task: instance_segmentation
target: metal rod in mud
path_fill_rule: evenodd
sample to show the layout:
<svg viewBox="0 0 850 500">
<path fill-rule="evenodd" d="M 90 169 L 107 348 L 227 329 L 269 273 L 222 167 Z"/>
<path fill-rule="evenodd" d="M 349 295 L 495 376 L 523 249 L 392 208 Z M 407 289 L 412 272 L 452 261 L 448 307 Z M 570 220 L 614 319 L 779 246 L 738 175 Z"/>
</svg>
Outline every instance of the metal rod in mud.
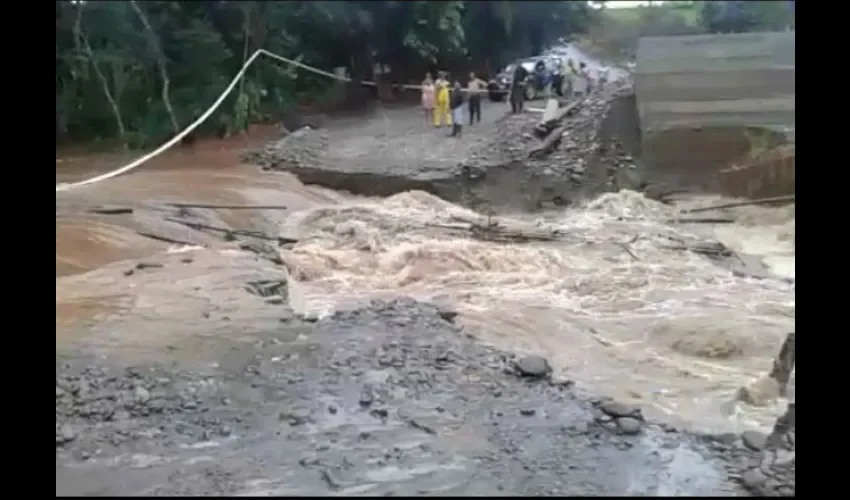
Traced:
<svg viewBox="0 0 850 500">
<path fill-rule="evenodd" d="M 179 208 L 194 208 L 217 209 L 232 209 L 236 210 L 240 209 L 269 210 L 285 210 L 290 207 L 283 205 L 261 205 L 239 204 L 205 204 L 195 203 L 173 202 L 166 202 L 167 205 Z"/>
<path fill-rule="evenodd" d="M 207 230 L 221 232 L 226 235 L 237 236 L 244 236 L 267 240 L 270 241 L 278 241 L 278 238 L 270 236 L 258 231 L 243 229 L 233 229 L 213 226 L 198 222 L 179 219 L 168 217 L 163 220 L 184 225 L 192 229 L 199 230 Z"/>
<path fill-rule="evenodd" d="M 188 246 L 193 246 L 198 244 L 182 240 L 179 240 L 147 232 L 141 232 L 137 231 L 136 234 L 154 240 L 172 244 L 176 244 Z"/>
<path fill-rule="evenodd" d="M 694 213 L 719 209 L 740 207 L 783 202 L 791 202 L 795 201 L 795 195 L 786 195 L 782 196 L 729 203 L 683 210 L 680 213 Z"/>
</svg>

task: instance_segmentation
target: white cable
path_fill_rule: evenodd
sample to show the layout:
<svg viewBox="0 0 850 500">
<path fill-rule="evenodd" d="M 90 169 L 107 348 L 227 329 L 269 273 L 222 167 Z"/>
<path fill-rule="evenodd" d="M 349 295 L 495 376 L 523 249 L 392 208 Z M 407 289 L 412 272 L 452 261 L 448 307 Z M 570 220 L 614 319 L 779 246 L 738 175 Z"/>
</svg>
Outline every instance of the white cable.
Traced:
<svg viewBox="0 0 850 500">
<path fill-rule="evenodd" d="M 181 140 L 190 133 L 208 118 L 221 104 L 233 89 L 248 68 L 259 55 L 265 51 L 261 49 L 255 52 L 245 63 L 237 74 L 215 102 L 210 107 L 210 108 L 184 130 L 162 145 L 153 151 L 144 155 L 125 166 L 104 174 L 80 181 L 72 183 L 57 185 L 56 192 L 66 191 L 78 187 L 95 183 L 118 176 L 134 169 L 153 158 L 157 156 Z"/>
</svg>

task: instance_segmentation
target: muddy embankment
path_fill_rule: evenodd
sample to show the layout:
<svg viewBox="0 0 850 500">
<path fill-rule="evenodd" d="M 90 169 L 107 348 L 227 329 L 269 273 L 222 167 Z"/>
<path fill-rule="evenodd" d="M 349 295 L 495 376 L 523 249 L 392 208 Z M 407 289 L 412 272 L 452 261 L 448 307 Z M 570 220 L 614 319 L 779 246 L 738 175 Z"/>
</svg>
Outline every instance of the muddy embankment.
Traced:
<svg viewBox="0 0 850 500">
<path fill-rule="evenodd" d="M 491 208 L 498 211 L 535 210 L 554 205 L 566 205 L 587 194 L 589 180 L 593 181 L 592 189 L 598 192 L 613 189 L 615 173 L 623 169 L 637 169 L 629 151 L 638 149 L 640 138 L 633 110 L 621 102 L 634 102 L 627 91 L 612 91 L 588 99 L 563 121 L 557 129 L 561 136 L 545 153 L 539 150 L 546 140 L 534 134 L 535 127 L 543 116 L 539 113 L 507 114 L 499 104 L 485 107 L 485 123 L 465 127 L 462 139 L 447 139 L 443 134 L 415 127 L 405 131 L 392 131 L 396 138 L 392 142 L 381 139 L 387 136 L 384 123 L 379 120 L 361 126 L 358 131 L 364 135 L 375 134 L 375 140 L 370 144 L 359 138 L 352 140 L 329 131 L 304 129 L 247 154 L 243 158 L 246 162 L 260 165 L 267 171 L 285 171 L 295 174 L 303 183 L 366 196 L 386 196 L 412 190 L 426 191 L 448 201 L 475 208 Z"/>
<path fill-rule="evenodd" d="M 302 183 L 365 196 L 386 196 L 410 190 L 426 191 L 448 201 L 475 208 L 490 208 L 497 211 L 536 210 L 554 205 L 566 205 L 604 192 L 625 189 L 641 190 L 654 199 L 671 192 L 708 193 L 737 197 L 765 197 L 794 193 L 794 151 L 784 134 L 761 128 L 737 127 L 671 130 L 642 135 L 635 94 L 628 84 L 616 81 L 608 91 L 594 94 L 556 125 L 562 137 L 541 156 L 540 147 L 552 141 L 533 133 L 542 114 L 505 115 L 498 109 L 496 121 L 466 132 L 473 137 L 450 141 L 415 129 L 402 132 L 410 134 L 404 141 L 384 142 L 380 123 L 367 126 L 377 137 L 372 145 L 347 145 L 332 132 L 304 129 L 242 156 L 246 162 L 261 165 L 265 171 L 276 170 L 294 173 Z M 368 161 L 355 161 L 365 156 Z"/>
<path fill-rule="evenodd" d="M 772 452 L 763 458 L 756 451 L 764 445 L 756 434 L 696 436 L 671 427 L 647 423 L 638 407 L 582 394 L 568 379 L 551 377 L 551 367 L 540 357 L 520 357 L 482 346 L 463 335 L 449 311 L 403 299 L 338 313 L 317 322 L 296 319 L 285 304 L 275 306 L 282 321 L 276 328 L 250 333 L 251 340 L 234 338 L 215 363 L 189 371 L 162 364 L 125 367 L 116 362 L 77 358 L 57 361 L 57 495 L 742 495 L 734 478 L 769 486 L 765 492 L 793 494 L 782 466 L 772 464 L 787 461 L 787 452 Z M 746 471 L 761 459 L 765 470 L 785 474 L 780 480 Z"/>
</svg>

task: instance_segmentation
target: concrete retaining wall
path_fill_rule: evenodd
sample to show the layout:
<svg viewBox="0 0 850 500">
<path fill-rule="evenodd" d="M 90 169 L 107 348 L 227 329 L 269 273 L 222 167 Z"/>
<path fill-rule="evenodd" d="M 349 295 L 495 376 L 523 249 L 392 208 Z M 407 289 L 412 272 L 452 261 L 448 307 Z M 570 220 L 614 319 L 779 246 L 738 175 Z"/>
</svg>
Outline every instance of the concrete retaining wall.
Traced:
<svg viewBox="0 0 850 500">
<path fill-rule="evenodd" d="M 673 128 L 719 126 L 788 126 L 794 124 L 795 85 L 795 36 L 793 32 L 782 32 L 676 37 L 662 37 L 642 38 L 638 46 L 636 85 L 640 116 L 645 134 Z"/>
<path fill-rule="evenodd" d="M 711 189 L 720 189 L 724 183 L 714 180 L 714 174 L 740 161 L 749 151 L 750 145 L 744 127 L 763 128 L 779 132 L 772 142 L 781 143 L 788 132 L 793 136 L 795 120 L 795 37 L 793 32 L 761 33 L 642 38 L 638 45 L 635 81 L 638 113 L 642 129 L 643 157 L 651 180 L 696 185 Z"/>
</svg>

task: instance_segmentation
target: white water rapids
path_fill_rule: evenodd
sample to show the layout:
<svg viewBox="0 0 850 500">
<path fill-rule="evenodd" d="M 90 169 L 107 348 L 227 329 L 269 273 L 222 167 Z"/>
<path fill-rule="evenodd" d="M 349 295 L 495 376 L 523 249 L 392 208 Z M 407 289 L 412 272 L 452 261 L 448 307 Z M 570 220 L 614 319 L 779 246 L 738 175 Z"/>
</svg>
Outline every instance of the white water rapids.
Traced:
<svg viewBox="0 0 850 500">
<path fill-rule="evenodd" d="M 282 255 L 298 285 L 291 291 L 293 306 L 305 313 L 322 315 L 375 298 L 403 295 L 449 305 L 460 313 L 460 322 L 479 339 L 508 350 L 546 355 L 561 374 L 594 391 L 642 405 L 649 414 L 715 431 L 738 431 L 748 428 L 769 428 L 785 403 L 774 399 L 759 407 L 739 405 L 733 412 L 727 404 L 735 391 L 765 374 L 785 334 L 795 329 L 795 294 L 793 286 L 780 280 L 740 277 L 695 253 L 669 248 L 689 238 L 717 239 L 736 251 L 757 255 L 779 276 L 794 277 L 794 208 L 736 208 L 737 224 L 680 226 L 669 222 L 678 210 L 647 199 L 636 193 L 625 191 L 603 196 L 581 208 L 569 209 L 536 219 L 528 215 L 497 218 L 502 226 L 552 228 L 565 235 L 563 241 L 511 244 L 476 241 L 463 231 L 451 230 L 462 220 L 481 220 L 477 214 L 422 192 L 408 192 L 380 200 L 356 200 L 299 211 L 289 218 L 283 233 L 299 237 L 299 244 Z M 690 201 L 689 205 L 717 202 L 717 198 Z"/>
</svg>

